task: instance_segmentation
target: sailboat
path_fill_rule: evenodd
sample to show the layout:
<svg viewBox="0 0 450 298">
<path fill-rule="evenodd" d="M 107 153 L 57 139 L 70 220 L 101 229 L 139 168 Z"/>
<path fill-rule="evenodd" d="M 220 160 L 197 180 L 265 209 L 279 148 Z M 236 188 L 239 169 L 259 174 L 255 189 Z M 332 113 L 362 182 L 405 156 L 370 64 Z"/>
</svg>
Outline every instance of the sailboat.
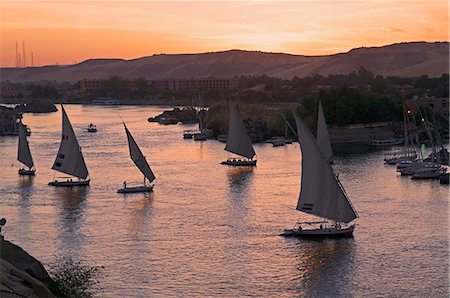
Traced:
<svg viewBox="0 0 450 298">
<path fill-rule="evenodd" d="M 18 152 L 18 156 L 17 158 L 20 162 L 28 167 L 28 169 L 22 168 L 18 171 L 19 175 L 25 175 L 29 176 L 31 175 L 35 175 L 35 169 L 33 169 L 34 165 L 28 141 L 26 135 L 27 137 L 27 130 L 25 125 L 20 121 L 19 124 L 19 133 Z"/>
<path fill-rule="evenodd" d="M 62 104 L 61 103 L 62 117 L 62 136 L 60 146 L 54 163 L 52 167 L 53 170 L 67 174 L 78 178 L 77 180 L 73 180 L 73 178 L 67 178 L 66 181 L 59 181 L 55 179 L 54 181 L 48 183 L 48 185 L 55 186 L 63 186 L 67 187 L 76 186 L 86 186 L 90 184 L 90 179 L 87 179 L 89 174 L 84 160 L 83 155 L 72 126 Z"/>
<path fill-rule="evenodd" d="M 144 176 L 144 185 L 140 186 L 128 187 L 125 181 L 123 188 L 117 190 L 118 193 L 128 193 L 147 192 L 151 192 L 153 188 L 153 185 L 146 185 L 147 178 L 150 184 L 152 182 L 156 179 L 145 157 L 129 131 L 125 123 L 123 123 L 127 137 L 129 147 L 130 157 L 141 172 Z"/>
<path fill-rule="evenodd" d="M 252 159 L 256 154 L 252 146 L 250 139 L 247 134 L 244 124 L 241 118 L 237 109 L 236 105 L 230 103 L 230 112 L 229 127 L 227 141 L 226 146 L 224 150 L 238 155 L 246 158 L 247 159 L 233 158 L 229 158 L 225 161 L 222 161 L 221 164 L 233 166 L 256 166 L 257 160 Z"/>
<path fill-rule="evenodd" d="M 293 229 L 288 229 L 284 230 L 283 236 L 309 237 L 323 238 L 330 237 L 352 237 L 355 226 L 355 224 L 349 224 L 358 216 L 349 199 L 342 185 L 335 174 L 331 166 L 321 151 L 314 137 L 299 117 L 294 112 L 294 118 L 296 122 L 298 138 L 302 154 L 302 166 L 301 189 L 296 209 L 305 213 L 311 214 L 323 218 L 319 221 L 298 223 Z"/>
<path fill-rule="evenodd" d="M 317 142 L 322 153 L 324 157 L 328 160 L 330 164 L 334 164 L 332 158 L 333 154 L 331 144 L 327 127 L 326 122 L 323 111 L 322 105 L 320 99 L 319 101 L 318 113 L 317 132 Z"/>
</svg>

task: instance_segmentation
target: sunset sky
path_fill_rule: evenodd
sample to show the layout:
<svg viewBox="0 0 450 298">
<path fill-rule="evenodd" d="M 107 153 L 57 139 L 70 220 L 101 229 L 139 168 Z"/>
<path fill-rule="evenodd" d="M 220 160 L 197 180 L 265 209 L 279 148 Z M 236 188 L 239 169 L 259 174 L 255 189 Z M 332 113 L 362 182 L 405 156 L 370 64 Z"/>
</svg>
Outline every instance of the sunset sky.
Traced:
<svg viewBox="0 0 450 298">
<path fill-rule="evenodd" d="M 121 58 L 130 59 L 160 53 L 193 53 L 234 49 L 255 50 L 310 55 L 321 55 L 347 51 L 355 47 L 368 46 L 377 46 L 406 41 L 448 41 L 448 1 L 425 0 L 421 1 L 338 1 L 334 0 L 324 1 L 196 1 L 16 1 L 0 1 L 1 43 L 1 63 L 3 67 L 16 66 L 16 41 L 20 42 L 19 49 L 22 53 L 22 41 L 25 41 L 27 66 L 31 64 L 31 51 L 34 56 L 34 65 L 69 64 L 92 58 Z"/>
</svg>

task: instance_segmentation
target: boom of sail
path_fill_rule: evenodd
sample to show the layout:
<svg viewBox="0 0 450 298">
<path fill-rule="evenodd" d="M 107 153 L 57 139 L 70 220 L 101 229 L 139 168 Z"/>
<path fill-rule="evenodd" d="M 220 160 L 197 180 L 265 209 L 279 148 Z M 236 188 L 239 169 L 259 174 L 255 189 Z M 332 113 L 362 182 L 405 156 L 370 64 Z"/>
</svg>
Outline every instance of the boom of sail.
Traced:
<svg viewBox="0 0 450 298">
<path fill-rule="evenodd" d="M 323 155 L 314 137 L 300 118 L 294 112 L 294 117 L 296 124 L 299 143 L 301 148 L 302 158 L 302 166 L 301 189 L 298 202 L 296 209 L 300 211 L 339 222 L 349 223 L 354 219 L 358 217 L 350 201 L 328 162 Z"/>
<path fill-rule="evenodd" d="M 17 159 L 22 163 L 27 166 L 31 169 L 34 165 L 28 141 L 26 135 L 26 127 L 20 120 L 19 125 L 19 136 L 18 151 L 18 155 Z"/>
<path fill-rule="evenodd" d="M 151 182 L 156 179 L 145 157 L 142 153 L 140 149 L 128 129 L 124 122 L 123 122 L 125 129 L 129 146 L 130 156 L 133 161 L 138 168 L 145 177 Z"/>
<path fill-rule="evenodd" d="M 318 115 L 317 132 L 317 142 L 321 151 L 322 151 L 323 155 L 326 159 L 331 159 L 331 158 L 333 154 L 328 131 L 325 118 L 324 115 L 322 105 L 320 99 L 319 101 Z"/>
<path fill-rule="evenodd" d="M 230 103 L 229 114 L 230 112 L 229 125 L 228 136 L 226 145 L 225 150 L 232 153 L 252 159 L 256 154 L 252 146 L 250 139 L 247 134 L 246 129 L 237 109 L 236 105 Z"/>
<path fill-rule="evenodd" d="M 60 146 L 58 153 L 52 168 L 54 170 L 74 176 L 85 180 L 88 176 L 88 171 L 82 153 L 71 124 L 64 108 L 61 104 L 62 116 L 62 134 Z"/>
</svg>

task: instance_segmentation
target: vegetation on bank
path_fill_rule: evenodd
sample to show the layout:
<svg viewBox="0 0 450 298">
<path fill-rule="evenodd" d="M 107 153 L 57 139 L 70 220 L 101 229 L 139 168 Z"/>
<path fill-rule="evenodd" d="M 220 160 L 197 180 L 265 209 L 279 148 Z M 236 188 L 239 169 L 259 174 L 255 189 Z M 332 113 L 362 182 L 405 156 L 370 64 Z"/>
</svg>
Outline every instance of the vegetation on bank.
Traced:
<svg viewBox="0 0 450 298">
<path fill-rule="evenodd" d="M 101 289 L 99 285 L 99 279 L 101 272 L 101 268 L 85 265 L 80 262 L 76 262 L 70 257 L 65 257 L 57 260 L 50 267 L 49 273 L 52 280 L 49 283 L 49 288 L 57 297 L 78 298 L 82 298 L 99 297 Z"/>
<path fill-rule="evenodd" d="M 317 75 L 301 78 L 295 77 L 289 80 L 261 75 L 239 77 L 239 90 L 211 90 L 183 91 L 175 92 L 158 89 L 143 78 L 136 79 L 132 88 L 127 88 L 127 81 L 117 76 L 113 76 L 103 82 L 102 86 L 91 95 L 75 95 L 79 87 L 79 83 L 73 84 L 65 83 L 57 85 L 53 83 L 46 86 L 36 84 L 32 85 L 22 84 L 2 83 L 2 87 L 9 86 L 28 89 L 31 98 L 47 98 L 54 99 L 57 93 L 58 98 L 69 97 L 76 98 L 76 102 L 89 102 L 96 97 L 106 96 L 119 99 L 122 104 L 131 103 L 135 100 L 139 100 L 143 103 L 175 103 L 189 105 L 193 104 L 193 98 L 200 94 L 205 103 L 214 111 L 214 106 L 224 101 L 233 100 L 245 105 L 258 105 L 275 106 L 282 110 L 284 106 L 294 107 L 298 106 L 298 113 L 304 118 L 306 123 L 314 126 L 317 113 L 318 100 L 322 101 L 325 117 L 329 125 L 343 126 L 348 124 L 393 121 L 401 121 L 403 101 L 416 96 L 431 96 L 449 98 L 449 74 L 436 78 L 425 76 L 407 78 L 403 77 L 384 77 L 380 75 L 375 75 L 363 68 L 359 70 L 345 75 L 330 75 L 326 77 Z M 276 130 L 283 129 L 284 125 L 276 124 L 283 121 L 283 117 L 277 116 L 274 126 Z M 215 129 L 219 120 L 213 118 L 210 126 Z M 438 119 L 439 122 L 448 123 L 448 119 Z M 258 115 L 252 115 L 251 119 L 258 119 Z M 252 108 L 251 112 L 255 114 L 256 110 Z M 284 113 L 288 118 L 290 113 Z"/>
</svg>

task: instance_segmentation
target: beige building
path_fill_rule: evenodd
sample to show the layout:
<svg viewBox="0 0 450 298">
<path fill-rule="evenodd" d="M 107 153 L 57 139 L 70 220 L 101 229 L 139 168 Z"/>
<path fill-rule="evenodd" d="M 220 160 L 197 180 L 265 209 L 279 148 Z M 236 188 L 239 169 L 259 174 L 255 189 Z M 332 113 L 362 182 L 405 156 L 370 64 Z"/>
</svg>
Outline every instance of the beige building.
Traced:
<svg viewBox="0 0 450 298">
<path fill-rule="evenodd" d="M 192 79 L 175 79 L 153 80 L 148 81 L 149 86 L 164 90 L 177 91 L 204 90 L 236 90 L 239 86 L 239 82 L 238 78 L 218 78 L 208 77 L 210 78 Z M 80 81 L 80 94 L 91 94 L 102 87 L 102 84 L 107 80 L 101 79 L 85 79 Z M 135 81 L 127 79 L 122 79 L 125 83 L 124 90 L 131 90 L 135 89 Z"/>
</svg>

